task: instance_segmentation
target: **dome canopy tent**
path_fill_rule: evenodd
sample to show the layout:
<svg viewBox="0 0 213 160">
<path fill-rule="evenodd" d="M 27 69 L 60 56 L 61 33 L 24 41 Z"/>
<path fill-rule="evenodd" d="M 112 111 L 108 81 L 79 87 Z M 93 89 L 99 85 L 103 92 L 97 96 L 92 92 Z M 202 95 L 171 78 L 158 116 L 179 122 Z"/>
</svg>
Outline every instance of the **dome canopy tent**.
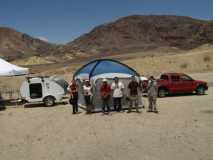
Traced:
<svg viewBox="0 0 213 160">
<path fill-rule="evenodd" d="M 89 79 L 93 78 L 94 79 L 98 79 L 93 77 L 111 78 L 112 76 L 123 77 L 128 77 L 135 76 L 139 77 L 140 75 L 133 69 L 128 66 L 127 65 L 115 60 L 109 59 L 100 59 L 89 62 L 88 64 L 87 64 L 81 67 L 80 69 L 76 71 L 73 77 L 75 79 Z"/>
<path fill-rule="evenodd" d="M 29 69 L 27 68 L 20 67 L 10 63 L 0 58 L 0 76 L 14 76 L 25 75 L 29 73 Z"/>
<path fill-rule="evenodd" d="M 109 84 L 111 84 L 113 80 L 114 77 L 119 77 L 120 81 L 122 81 L 123 82 L 125 87 L 124 92 L 124 98 L 122 99 L 123 107 L 123 108 L 127 108 L 128 106 L 128 102 L 126 97 L 128 94 L 128 85 L 131 80 L 131 76 L 136 76 L 139 81 L 140 76 L 135 70 L 124 64 L 118 61 L 110 59 L 99 59 L 90 62 L 82 67 L 74 73 L 73 79 L 77 80 L 77 82 L 79 85 L 79 105 L 84 108 L 85 108 L 85 104 L 84 100 L 82 82 L 86 79 L 90 79 L 92 85 L 93 93 L 92 103 L 94 108 L 94 111 L 100 111 L 102 107 L 102 101 L 100 93 L 100 87 L 102 84 L 102 79 L 105 78 L 107 79 Z M 110 101 L 110 105 L 112 108 L 112 98 Z M 141 104 L 140 101 L 139 104 Z"/>
</svg>

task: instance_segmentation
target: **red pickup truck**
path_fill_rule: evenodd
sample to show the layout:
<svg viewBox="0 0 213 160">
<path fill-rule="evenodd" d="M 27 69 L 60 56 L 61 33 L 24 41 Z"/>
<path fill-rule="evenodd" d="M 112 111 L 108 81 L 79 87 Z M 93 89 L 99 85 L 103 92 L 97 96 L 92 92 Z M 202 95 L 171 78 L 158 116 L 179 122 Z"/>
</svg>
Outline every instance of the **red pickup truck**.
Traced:
<svg viewBox="0 0 213 160">
<path fill-rule="evenodd" d="M 191 77 L 185 74 L 181 73 L 165 73 L 160 76 L 160 79 L 157 80 L 158 86 L 158 96 L 160 97 L 164 97 L 168 95 L 182 93 L 191 93 L 195 92 L 199 95 L 203 95 L 208 88 L 207 82 L 192 79 Z"/>
</svg>

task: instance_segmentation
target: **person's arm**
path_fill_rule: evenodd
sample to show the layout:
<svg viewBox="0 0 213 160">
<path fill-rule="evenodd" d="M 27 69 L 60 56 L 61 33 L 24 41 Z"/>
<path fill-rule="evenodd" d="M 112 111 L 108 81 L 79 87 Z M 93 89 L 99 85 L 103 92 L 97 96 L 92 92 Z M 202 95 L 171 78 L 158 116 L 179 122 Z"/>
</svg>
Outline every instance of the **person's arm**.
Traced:
<svg viewBox="0 0 213 160">
<path fill-rule="evenodd" d="M 143 81 L 140 81 L 139 84 L 140 91 L 143 92 Z"/>
<path fill-rule="evenodd" d="M 77 93 L 79 89 L 79 85 L 77 84 L 76 84 L 76 91 Z"/>
<path fill-rule="evenodd" d="M 71 86 L 70 84 L 67 88 L 67 90 L 70 94 L 71 92 Z"/>
<path fill-rule="evenodd" d="M 147 91 L 149 91 L 151 84 L 151 82 L 149 80 L 147 86 Z"/>
<path fill-rule="evenodd" d="M 100 92 L 101 97 L 104 97 L 103 88 L 101 85 Z"/>
<path fill-rule="evenodd" d="M 141 92 L 140 88 L 140 85 L 137 81 L 137 91 L 139 96 L 140 90 Z"/>
<path fill-rule="evenodd" d="M 93 89 L 91 85 L 90 88 L 91 95 L 93 95 Z"/>
<path fill-rule="evenodd" d="M 115 86 L 113 82 L 111 85 L 111 89 L 114 90 Z"/>
<path fill-rule="evenodd" d="M 124 89 L 125 87 L 123 83 L 119 83 L 121 84 L 121 89 L 122 93 L 124 93 Z"/>
<path fill-rule="evenodd" d="M 128 96 L 132 95 L 130 94 L 131 90 L 131 81 L 128 85 L 127 97 Z"/>
</svg>

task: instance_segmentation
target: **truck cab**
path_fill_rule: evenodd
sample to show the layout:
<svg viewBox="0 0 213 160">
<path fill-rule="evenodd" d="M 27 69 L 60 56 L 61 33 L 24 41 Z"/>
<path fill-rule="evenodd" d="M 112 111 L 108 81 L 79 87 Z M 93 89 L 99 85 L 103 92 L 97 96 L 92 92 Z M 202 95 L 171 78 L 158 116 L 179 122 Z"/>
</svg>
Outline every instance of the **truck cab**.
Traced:
<svg viewBox="0 0 213 160">
<path fill-rule="evenodd" d="M 198 80 L 195 80 L 189 76 L 183 73 L 165 73 L 160 76 L 160 79 L 157 80 L 158 84 L 158 96 L 160 97 L 164 97 L 167 95 L 171 94 L 186 93 L 191 93 L 195 92 L 199 95 L 202 95 L 206 93 L 204 92 L 208 89 L 207 82 L 202 81 Z"/>
</svg>

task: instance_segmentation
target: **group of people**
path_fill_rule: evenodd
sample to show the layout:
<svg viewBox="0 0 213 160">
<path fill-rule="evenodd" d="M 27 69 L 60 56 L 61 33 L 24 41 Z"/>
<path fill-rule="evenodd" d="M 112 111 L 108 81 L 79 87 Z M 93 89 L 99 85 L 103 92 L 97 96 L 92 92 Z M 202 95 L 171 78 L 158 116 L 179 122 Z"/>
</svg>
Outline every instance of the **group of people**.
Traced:
<svg viewBox="0 0 213 160">
<path fill-rule="evenodd" d="M 132 112 L 133 106 L 135 107 L 136 111 L 136 112 L 140 112 L 139 109 L 139 101 L 140 99 L 143 107 L 144 107 L 143 103 L 142 102 L 142 94 L 144 90 L 145 89 L 147 90 L 147 94 L 149 103 L 149 106 L 147 112 L 153 112 L 158 113 L 157 106 L 156 101 L 157 103 L 158 88 L 157 83 L 154 77 L 152 76 L 149 78 L 148 83 L 144 89 L 143 81 L 137 82 L 137 81 L 135 76 L 132 76 L 131 80 L 128 85 L 128 95 L 125 95 L 124 88 L 125 90 L 125 88 L 124 84 L 120 81 L 118 77 L 115 77 L 113 83 L 111 84 L 110 85 L 107 79 L 103 79 L 100 88 L 100 92 L 102 103 L 102 109 L 103 113 L 108 113 L 111 111 L 110 108 L 110 100 L 112 97 L 114 111 L 120 112 L 123 108 L 122 107 L 122 100 L 125 96 L 126 97 L 129 103 L 128 112 L 126 113 L 128 113 Z M 84 97 L 86 107 L 86 111 L 88 114 L 93 112 L 94 107 L 93 109 L 92 103 L 93 89 L 91 84 L 89 80 L 85 80 L 82 87 L 82 90 Z M 79 92 L 80 90 L 78 85 L 75 80 L 74 81 L 73 79 L 68 88 L 69 94 L 70 92 L 70 97 L 69 101 L 73 108 L 73 114 L 79 113 L 78 112 L 78 100 Z"/>
</svg>

